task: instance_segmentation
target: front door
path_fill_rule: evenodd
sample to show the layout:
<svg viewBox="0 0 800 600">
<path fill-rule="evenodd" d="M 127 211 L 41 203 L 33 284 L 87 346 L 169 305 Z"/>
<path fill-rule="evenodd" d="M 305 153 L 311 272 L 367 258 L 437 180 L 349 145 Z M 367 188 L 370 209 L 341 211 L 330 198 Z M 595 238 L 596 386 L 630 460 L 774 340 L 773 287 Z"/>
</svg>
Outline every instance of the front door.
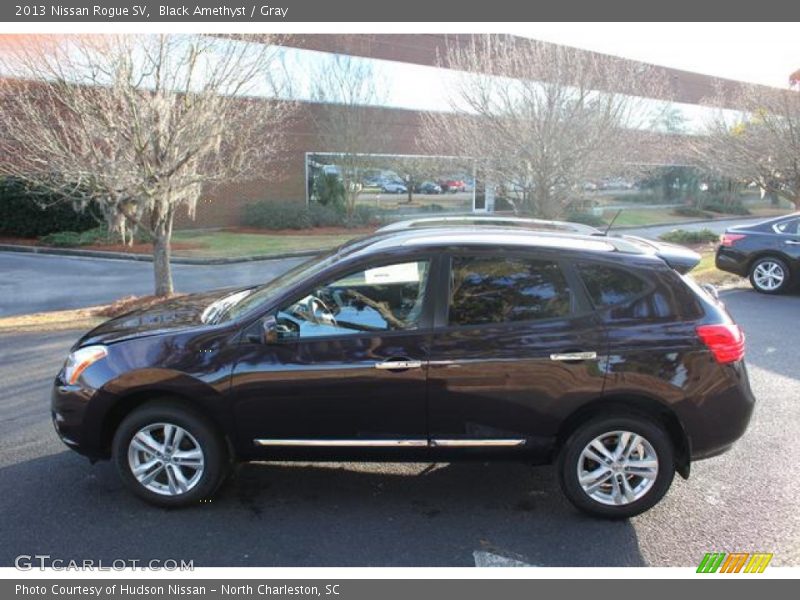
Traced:
<svg viewBox="0 0 800 600">
<path fill-rule="evenodd" d="M 432 319 L 428 309 L 431 260 L 427 257 L 366 266 L 308 291 L 266 317 L 277 322 L 278 339 L 270 342 L 244 339 L 232 379 L 232 395 L 241 443 L 262 447 L 335 447 L 354 448 L 426 446 L 426 379 Z"/>
<path fill-rule="evenodd" d="M 549 448 L 561 418 L 589 398 L 597 398 L 602 394 L 603 372 L 600 366 L 605 354 L 605 334 L 582 294 L 576 293 L 577 283 L 568 277 L 557 257 L 518 255 L 507 256 L 455 255 L 451 258 L 448 310 L 439 316 L 432 346 L 428 386 L 430 407 L 429 426 L 432 446 L 442 448 L 487 447 L 536 450 Z"/>
</svg>

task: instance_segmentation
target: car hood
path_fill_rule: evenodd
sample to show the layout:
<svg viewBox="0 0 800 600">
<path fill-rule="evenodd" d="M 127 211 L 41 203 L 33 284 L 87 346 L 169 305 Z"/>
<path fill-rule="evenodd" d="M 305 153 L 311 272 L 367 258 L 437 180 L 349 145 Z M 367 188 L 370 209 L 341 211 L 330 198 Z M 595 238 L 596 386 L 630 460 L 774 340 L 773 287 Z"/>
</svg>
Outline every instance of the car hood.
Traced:
<svg viewBox="0 0 800 600">
<path fill-rule="evenodd" d="M 685 274 L 692 270 L 700 261 L 702 257 L 697 253 L 690 249 L 676 244 L 630 235 L 620 235 L 618 237 L 635 244 L 643 248 L 659 257 L 663 260 L 672 268 L 681 274 Z"/>
<path fill-rule="evenodd" d="M 111 319 L 98 326 L 86 334 L 75 344 L 75 348 L 92 344 L 105 344 L 122 341 L 128 339 L 178 331 L 205 325 L 210 319 L 211 307 L 220 305 L 221 301 L 238 293 L 247 294 L 253 287 L 228 288 L 178 297 L 149 308 L 139 309 Z"/>
</svg>

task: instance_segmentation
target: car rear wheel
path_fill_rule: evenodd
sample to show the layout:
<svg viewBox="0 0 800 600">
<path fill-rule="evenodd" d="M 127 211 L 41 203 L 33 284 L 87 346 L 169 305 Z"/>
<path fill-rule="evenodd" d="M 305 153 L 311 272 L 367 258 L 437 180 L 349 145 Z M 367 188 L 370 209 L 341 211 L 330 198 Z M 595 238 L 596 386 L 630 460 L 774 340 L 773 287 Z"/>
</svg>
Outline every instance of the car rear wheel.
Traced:
<svg viewBox="0 0 800 600">
<path fill-rule="evenodd" d="M 789 287 L 790 281 L 790 272 L 785 262 L 778 258 L 772 257 L 765 257 L 755 261 L 750 268 L 750 280 L 751 284 L 756 291 L 767 294 L 777 294 L 783 292 Z"/>
<path fill-rule="evenodd" d="M 668 434 L 659 426 L 643 417 L 620 416 L 595 418 L 578 427 L 563 444 L 559 456 L 558 465 L 561 487 L 568 499 L 579 509 L 592 515 L 607 518 L 626 518 L 642 513 L 657 504 L 670 487 L 675 472 L 673 447 Z"/>
<path fill-rule="evenodd" d="M 210 497 L 224 479 L 227 466 L 225 444 L 209 422 L 193 411 L 173 402 L 166 401 L 149 403 L 135 410 L 124 419 L 117 430 L 113 442 L 113 457 L 122 480 L 133 493 L 152 504 L 167 507 L 188 506 Z"/>
</svg>

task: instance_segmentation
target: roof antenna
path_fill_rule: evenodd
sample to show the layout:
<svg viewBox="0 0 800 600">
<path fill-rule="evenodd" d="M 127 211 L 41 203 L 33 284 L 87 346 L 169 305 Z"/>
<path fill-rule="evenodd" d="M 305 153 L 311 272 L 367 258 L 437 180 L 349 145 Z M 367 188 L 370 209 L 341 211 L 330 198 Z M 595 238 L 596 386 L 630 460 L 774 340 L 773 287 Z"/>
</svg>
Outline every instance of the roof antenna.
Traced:
<svg viewBox="0 0 800 600">
<path fill-rule="evenodd" d="M 623 211 L 621 207 L 616 213 L 607 226 L 605 230 L 602 234 L 603 236 L 607 236 L 611 228 L 619 216 Z"/>
</svg>

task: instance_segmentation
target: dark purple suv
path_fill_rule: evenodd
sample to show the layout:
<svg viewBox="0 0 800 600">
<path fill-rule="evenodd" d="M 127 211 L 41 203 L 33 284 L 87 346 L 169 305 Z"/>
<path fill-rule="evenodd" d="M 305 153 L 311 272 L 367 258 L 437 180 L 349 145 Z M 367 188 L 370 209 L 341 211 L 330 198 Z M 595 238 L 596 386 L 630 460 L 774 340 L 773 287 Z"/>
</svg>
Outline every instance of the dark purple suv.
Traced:
<svg viewBox="0 0 800 600">
<path fill-rule="evenodd" d="M 691 462 L 725 452 L 745 431 L 755 403 L 744 366 L 744 336 L 720 302 L 684 275 L 690 255 L 620 238 L 502 228 L 446 227 L 383 232 L 303 264 L 263 286 L 185 297 L 110 320 L 79 339 L 56 379 L 52 399 L 53 421 L 64 443 L 93 459 L 112 458 L 128 488 L 144 499 L 163 506 L 189 505 L 213 495 L 235 461 L 262 460 L 440 461 L 514 459 L 534 463 L 555 462 L 566 497 L 579 508 L 602 517 L 627 517 L 649 509 L 667 492 L 675 471 L 688 478 Z"/>
</svg>

